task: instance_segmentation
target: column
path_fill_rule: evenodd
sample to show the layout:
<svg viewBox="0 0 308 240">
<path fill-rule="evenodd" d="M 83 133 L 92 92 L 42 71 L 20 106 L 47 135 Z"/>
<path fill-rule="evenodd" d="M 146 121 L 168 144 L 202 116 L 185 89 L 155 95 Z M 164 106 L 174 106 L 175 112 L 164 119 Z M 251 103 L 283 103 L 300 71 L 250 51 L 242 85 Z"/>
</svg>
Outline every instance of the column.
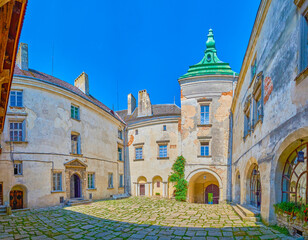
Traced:
<svg viewBox="0 0 308 240">
<path fill-rule="evenodd" d="M 163 182 L 163 197 L 166 197 L 167 196 L 166 192 L 167 194 L 167 183 L 165 182 Z"/>
<path fill-rule="evenodd" d="M 149 182 L 150 190 L 150 196 L 153 196 L 153 189 L 152 182 Z"/>
<path fill-rule="evenodd" d="M 146 183 L 145 184 L 145 196 L 149 196 L 149 182 L 148 182 Z"/>
</svg>

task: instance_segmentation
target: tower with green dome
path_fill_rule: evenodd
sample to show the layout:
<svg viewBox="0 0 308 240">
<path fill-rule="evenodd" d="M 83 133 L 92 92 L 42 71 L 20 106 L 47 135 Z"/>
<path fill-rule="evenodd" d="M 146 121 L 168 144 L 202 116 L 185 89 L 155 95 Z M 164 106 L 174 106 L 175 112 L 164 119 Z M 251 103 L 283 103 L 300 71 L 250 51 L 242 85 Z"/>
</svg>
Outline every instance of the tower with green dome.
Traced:
<svg viewBox="0 0 308 240">
<path fill-rule="evenodd" d="M 207 36 L 206 47 L 202 60 L 198 63 L 189 67 L 188 72 L 178 79 L 181 89 L 181 118 L 180 127 L 181 131 L 180 152 L 186 159 L 185 175 L 189 183 L 187 200 L 190 202 L 201 203 L 209 203 L 213 204 L 226 201 L 230 198 L 230 173 L 228 166 L 229 115 L 233 96 L 233 92 L 239 75 L 233 71 L 228 63 L 223 62 L 218 58 L 213 31 L 211 28 Z"/>
</svg>

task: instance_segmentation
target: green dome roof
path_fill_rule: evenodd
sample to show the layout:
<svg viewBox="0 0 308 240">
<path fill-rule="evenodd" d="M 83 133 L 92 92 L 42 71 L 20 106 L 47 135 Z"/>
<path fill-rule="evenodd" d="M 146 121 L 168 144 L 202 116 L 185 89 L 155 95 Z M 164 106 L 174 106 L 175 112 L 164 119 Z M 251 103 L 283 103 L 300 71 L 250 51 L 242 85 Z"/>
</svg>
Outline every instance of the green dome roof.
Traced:
<svg viewBox="0 0 308 240">
<path fill-rule="evenodd" d="M 214 37 L 212 28 L 209 31 L 208 38 L 206 42 L 206 47 L 205 54 L 202 60 L 198 63 L 192 66 L 190 66 L 188 72 L 179 78 L 179 79 L 191 77 L 195 76 L 210 75 L 234 75 L 234 73 L 237 77 L 239 75 L 233 71 L 228 63 L 225 63 L 219 60 L 217 56 L 217 50 L 216 50 Z"/>
</svg>

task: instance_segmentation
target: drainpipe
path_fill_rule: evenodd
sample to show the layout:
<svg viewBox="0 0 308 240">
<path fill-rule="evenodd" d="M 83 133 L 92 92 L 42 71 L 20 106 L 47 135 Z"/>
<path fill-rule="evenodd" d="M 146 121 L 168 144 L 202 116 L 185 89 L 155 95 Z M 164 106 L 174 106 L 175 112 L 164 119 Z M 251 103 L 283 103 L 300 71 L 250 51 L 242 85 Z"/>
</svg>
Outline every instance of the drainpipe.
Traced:
<svg viewBox="0 0 308 240">
<path fill-rule="evenodd" d="M 233 115 L 231 111 L 230 110 L 229 121 L 229 138 L 228 155 L 228 160 L 227 167 L 228 165 L 227 177 L 228 181 L 227 188 L 227 200 L 228 202 L 232 202 L 232 155 L 233 137 Z"/>
<path fill-rule="evenodd" d="M 128 129 L 126 125 L 124 128 L 124 137 L 123 141 L 124 147 L 124 193 L 129 194 L 130 196 L 131 192 L 130 189 L 129 168 L 128 163 L 129 165 L 128 156 L 128 148 L 127 143 L 128 133 Z"/>
</svg>

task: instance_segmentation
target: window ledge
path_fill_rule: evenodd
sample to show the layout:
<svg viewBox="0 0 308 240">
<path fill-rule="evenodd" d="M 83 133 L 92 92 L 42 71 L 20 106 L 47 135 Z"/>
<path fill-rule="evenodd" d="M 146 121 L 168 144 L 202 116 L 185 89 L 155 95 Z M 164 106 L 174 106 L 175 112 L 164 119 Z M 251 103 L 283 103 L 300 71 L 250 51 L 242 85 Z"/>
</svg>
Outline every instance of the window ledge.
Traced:
<svg viewBox="0 0 308 240">
<path fill-rule="evenodd" d="M 72 117 L 70 118 L 78 122 L 82 122 L 81 121 L 80 119 L 72 118 Z"/>
<path fill-rule="evenodd" d="M 257 120 L 257 121 L 254 125 L 254 129 L 255 131 L 255 127 L 259 124 L 262 124 L 262 119 L 261 119 Z"/>
<path fill-rule="evenodd" d="M 303 80 L 308 76 L 308 67 L 306 67 L 303 71 L 296 76 L 294 80 L 295 81 L 298 83 L 299 83 Z"/>
<path fill-rule="evenodd" d="M 114 187 L 109 187 L 106 189 L 110 190 L 114 189 Z"/>
<path fill-rule="evenodd" d="M 143 157 L 142 159 L 135 159 L 132 161 L 144 161 Z"/>
<path fill-rule="evenodd" d="M 23 177 L 23 174 L 14 174 L 15 177 Z"/>
<path fill-rule="evenodd" d="M 96 188 L 89 188 L 85 190 L 92 191 L 96 191 L 98 189 Z"/>
<path fill-rule="evenodd" d="M 212 127 L 212 124 L 198 124 L 197 127 Z"/>
<path fill-rule="evenodd" d="M 60 190 L 54 190 L 56 191 L 51 191 L 51 193 L 66 193 L 66 191 Z"/>
<path fill-rule="evenodd" d="M 201 158 L 211 158 L 213 156 L 211 155 L 199 155 L 196 157 Z"/>
<path fill-rule="evenodd" d="M 168 160 L 170 158 L 168 157 L 157 157 L 157 160 Z"/>
<path fill-rule="evenodd" d="M 20 144 L 26 144 L 29 142 L 27 141 L 5 141 L 5 143 L 9 143 Z"/>
<path fill-rule="evenodd" d="M 125 186 L 120 186 L 117 188 L 123 189 L 124 187 Z"/>
<path fill-rule="evenodd" d="M 25 109 L 25 107 L 23 106 L 9 106 L 10 109 Z"/>
<path fill-rule="evenodd" d="M 71 156 L 82 157 L 83 157 L 83 154 L 78 154 L 70 153 Z"/>
<path fill-rule="evenodd" d="M 118 160 L 116 161 L 124 163 L 124 160 Z"/>
</svg>

